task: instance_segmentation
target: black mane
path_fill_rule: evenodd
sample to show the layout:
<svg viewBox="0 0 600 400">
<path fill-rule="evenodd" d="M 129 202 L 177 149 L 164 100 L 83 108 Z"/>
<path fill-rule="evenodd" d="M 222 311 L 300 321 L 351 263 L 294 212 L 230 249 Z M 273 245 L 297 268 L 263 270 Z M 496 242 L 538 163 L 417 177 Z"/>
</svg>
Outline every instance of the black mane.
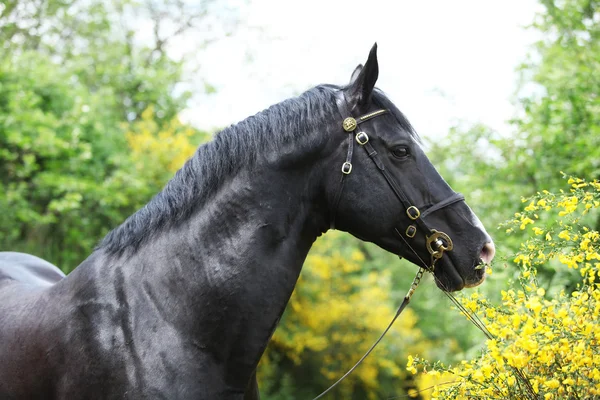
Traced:
<svg viewBox="0 0 600 400">
<path fill-rule="evenodd" d="M 103 239 L 98 247 L 112 254 L 119 254 L 128 249 L 135 250 L 142 243 L 167 226 L 171 226 L 188 217 L 195 208 L 203 204 L 207 198 L 222 181 L 244 167 L 250 167 L 261 154 L 272 154 L 289 142 L 312 141 L 311 145 L 317 145 L 327 138 L 322 135 L 311 134 L 322 128 L 323 120 L 339 117 L 335 101 L 336 92 L 341 88 L 333 85 L 319 85 L 297 97 L 286 100 L 221 131 L 209 142 L 200 146 L 196 152 L 154 198 Z M 373 94 L 373 102 L 380 107 L 389 109 L 403 129 L 418 140 L 413 128 L 405 117 L 381 91 L 375 90 Z"/>
</svg>

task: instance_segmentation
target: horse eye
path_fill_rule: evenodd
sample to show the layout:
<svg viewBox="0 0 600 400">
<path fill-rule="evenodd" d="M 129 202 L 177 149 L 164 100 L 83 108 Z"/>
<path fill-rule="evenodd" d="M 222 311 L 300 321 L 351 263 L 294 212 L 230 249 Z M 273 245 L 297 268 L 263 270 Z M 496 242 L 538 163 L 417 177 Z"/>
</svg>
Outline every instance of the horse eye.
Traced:
<svg viewBox="0 0 600 400">
<path fill-rule="evenodd" d="M 402 159 L 407 158 L 410 154 L 408 147 L 402 146 L 401 147 L 397 147 L 392 150 L 392 154 L 397 158 Z"/>
</svg>

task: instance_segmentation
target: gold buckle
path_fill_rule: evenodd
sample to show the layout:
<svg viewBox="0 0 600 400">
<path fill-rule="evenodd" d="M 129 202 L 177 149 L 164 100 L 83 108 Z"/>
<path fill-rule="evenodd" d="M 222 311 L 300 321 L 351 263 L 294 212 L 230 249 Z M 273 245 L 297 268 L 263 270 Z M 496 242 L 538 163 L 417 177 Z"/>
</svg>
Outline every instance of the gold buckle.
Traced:
<svg viewBox="0 0 600 400">
<path fill-rule="evenodd" d="M 360 131 L 362 132 L 358 132 L 355 137 L 356 141 L 361 145 L 365 145 L 369 140 L 369 139 L 368 135 L 364 132 Z"/>
<path fill-rule="evenodd" d="M 415 220 L 419 218 L 420 214 L 420 212 L 418 208 L 414 206 L 409 206 L 406 211 L 408 216 L 411 220 Z M 411 210 L 414 210 L 415 214 L 411 214 Z"/>
<path fill-rule="evenodd" d="M 355 130 L 357 126 L 357 123 L 355 119 L 351 117 L 347 117 L 349 118 L 344 119 L 343 124 L 343 129 L 348 132 L 351 132 Z"/>
<path fill-rule="evenodd" d="M 344 162 L 341 169 L 342 172 L 347 175 L 351 173 L 352 169 L 352 164 L 349 162 Z"/>
<path fill-rule="evenodd" d="M 405 233 L 407 237 L 412 238 L 414 237 L 417 231 L 417 230 L 416 226 L 412 225 L 409 225 L 407 228 Z"/>
</svg>

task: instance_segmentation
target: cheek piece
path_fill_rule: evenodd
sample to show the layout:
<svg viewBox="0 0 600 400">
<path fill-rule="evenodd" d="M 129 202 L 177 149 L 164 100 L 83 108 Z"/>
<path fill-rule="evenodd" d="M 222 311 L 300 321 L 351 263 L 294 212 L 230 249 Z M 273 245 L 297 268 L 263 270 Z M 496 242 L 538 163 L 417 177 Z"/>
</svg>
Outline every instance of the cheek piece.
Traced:
<svg viewBox="0 0 600 400">
<path fill-rule="evenodd" d="M 344 187 L 345 177 L 352 173 L 352 164 L 354 140 L 363 148 L 385 178 L 394 193 L 405 209 L 409 221 L 406 227 L 401 226 L 394 229 L 395 233 L 403 240 L 406 245 L 422 264 L 417 273 L 410 288 L 392 320 L 382 334 L 360 359 L 337 381 L 313 400 L 320 399 L 352 373 L 380 342 L 409 302 L 426 270 L 433 273 L 436 262 L 443 257 L 444 253 L 453 249 L 453 243 L 448 234 L 429 227 L 424 219 L 427 215 L 458 202 L 464 201 L 464 196 L 458 193 L 454 193 L 446 199 L 422 211 L 411 202 L 394 178 L 388 171 L 377 152 L 369 141 L 369 137 L 366 132 L 357 130 L 360 124 L 378 116 L 386 114 L 389 110 L 381 109 L 356 118 L 352 116 L 342 91 L 340 91 L 336 102 L 343 119 L 342 128 L 348 135 L 348 147 L 347 156 L 341 168 L 342 174 L 339 187 L 334 198 L 330 211 L 331 219 L 330 227 L 335 230 L 335 218 Z M 431 258 L 429 264 L 424 261 L 410 243 L 418 234 L 425 235 L 425 249 Z"/>
</svg>

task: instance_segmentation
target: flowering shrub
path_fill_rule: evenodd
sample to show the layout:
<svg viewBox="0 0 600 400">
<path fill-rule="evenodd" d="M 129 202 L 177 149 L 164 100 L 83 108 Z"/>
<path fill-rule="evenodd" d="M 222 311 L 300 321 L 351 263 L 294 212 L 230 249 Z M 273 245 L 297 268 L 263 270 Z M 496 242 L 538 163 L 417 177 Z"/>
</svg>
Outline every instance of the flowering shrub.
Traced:
<svg viewBox="0 0 600 400">
<path fill-rule="evenodd" d="M 600 265 L 600 234 L 589 226 L 589 212 L 600 207 L 600 182 L 569 178 L 570 190 L 556 194 L 543 192 L 523 201 L 529 204 L 507 225 L 509 230 L 526 230 L 531 233 L 514 259 L 521 268 L 517 287 L 503 290 L 501 304 L 495 305 L 489 300 L 477 293 L 461 297 L 461 305 L 487 328 L 489 338 L 479 356 L 471 360 L 463 360 L 459 365 L 451 367 L 410 356 L 406 369 L 417 376 L 416 382 L 430 382 L 443 374 L 447 383 L 436 385 L 431 393 L 433 399 L 495 398 L 502 399 L 590 399 L 600 397 L 600 288 L 597 282 Z M 572 291 L 543 286 L 541 277 L 537 273 L 543 269 L 557 268 L 577 271 L 577 279 Z M 543 223 L 542 213 L 556 215 L 551 221 Z M 419 389 L 426 390 L 424 384 Z"/>
</svg>

